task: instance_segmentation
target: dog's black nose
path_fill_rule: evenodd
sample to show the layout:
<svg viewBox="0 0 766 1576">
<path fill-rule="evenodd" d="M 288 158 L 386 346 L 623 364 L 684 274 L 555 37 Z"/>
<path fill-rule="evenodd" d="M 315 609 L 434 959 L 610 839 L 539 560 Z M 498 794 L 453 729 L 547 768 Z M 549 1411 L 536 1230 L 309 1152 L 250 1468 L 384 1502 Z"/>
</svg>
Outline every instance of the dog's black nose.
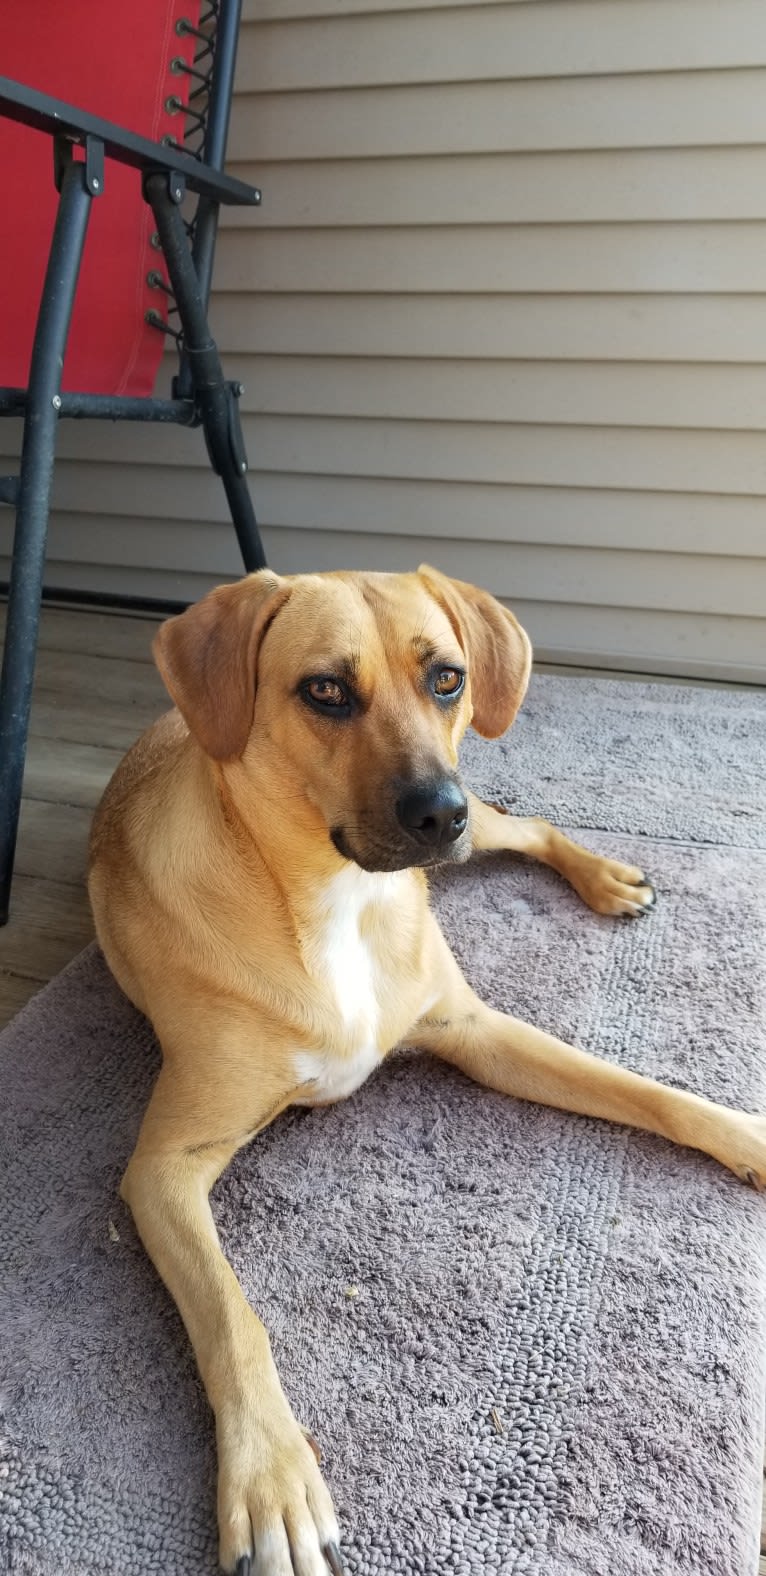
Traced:
<svg viewBox="0 0 766 1576">
<path fill-rule="evenodd" d="M 467 826 L 468 810 L 466 798 L 458 784 L 448 778 L 437 783 L 409 789 L 399 799 L 396 806 L 397 818 L 400 824 L 416 842 L 434 846 L 444 845 L 455 841 L 461 836 Z"/>
</svg>

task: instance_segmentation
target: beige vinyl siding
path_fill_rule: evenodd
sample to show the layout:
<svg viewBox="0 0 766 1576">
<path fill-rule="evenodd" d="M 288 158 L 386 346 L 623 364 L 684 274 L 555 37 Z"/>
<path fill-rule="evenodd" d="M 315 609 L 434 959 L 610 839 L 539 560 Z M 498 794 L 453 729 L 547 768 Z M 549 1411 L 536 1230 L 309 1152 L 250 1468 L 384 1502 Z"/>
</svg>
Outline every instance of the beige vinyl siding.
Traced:
<svg viewBox="0 0 766 1576">
<path fill-rule="evenodd" d="M 377 11 L 365 0 L 249 0 L 245 8 L 230 149 L 231 172 L 263 186 L 263 208 L 224 214 L 216 267 L 212 323 L 231 377 L 240 378 L 253 494 L 275 568 L 412 567 L 422 558 L 490 586 L 521 613 L 541 654 L 553 659 L 764 682 L 766 672 L 766 6 L 754 0 L 518 0 L 489 4 L 394 0 Z M 233 533 L 199 433 L 74 425 L 62 431 L 48 578 L 51 585 L 190 599 L 240 568 Z"/>
</svg>

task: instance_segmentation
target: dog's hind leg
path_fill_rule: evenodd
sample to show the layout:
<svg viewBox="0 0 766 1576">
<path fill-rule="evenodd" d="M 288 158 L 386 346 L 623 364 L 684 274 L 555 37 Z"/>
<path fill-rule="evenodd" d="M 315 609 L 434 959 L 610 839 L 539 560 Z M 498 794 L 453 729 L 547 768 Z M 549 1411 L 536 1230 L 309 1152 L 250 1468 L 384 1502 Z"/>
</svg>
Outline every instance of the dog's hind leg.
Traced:
<svg viewBox="0 0 766 1576">
<path fill-rule="evenodd" d="M 486 804 L 469 792 L 469 800 L 474 851 L 507 851 L 524 854 L 548 865 L 565 877 L 586 903 L 598 913 L 614 915 L 644 915 L 655 903 L 654 889 L 641 869 L 599 856 L 573 842 L 544 819 L 515 817 L 496 807 Z"/>
</svg>

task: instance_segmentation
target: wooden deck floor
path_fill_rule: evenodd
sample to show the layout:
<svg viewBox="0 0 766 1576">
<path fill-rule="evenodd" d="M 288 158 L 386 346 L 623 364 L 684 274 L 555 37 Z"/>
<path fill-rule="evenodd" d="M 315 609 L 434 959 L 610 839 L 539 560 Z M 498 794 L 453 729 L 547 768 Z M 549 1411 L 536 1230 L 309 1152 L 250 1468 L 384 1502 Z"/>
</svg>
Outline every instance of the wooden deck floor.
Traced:
<svg viewBox="0 0 766 1576">
<path fill-rule="evenodd" d="M 0 931 L 0 1027 L 92 938 L 93 930 L 84 883 L 88 831 L 92 813 L 110 776 L 127 747 L 169 702 L 151 658 L 151 642 L 157 621 L 114 614 L 45 609 L 43 615 L 10 923 Z M 4 608 L 0 610 L 0 630 L 4 622 Z"/>
<path fill-rule="evenodd" d="M 10 923 L 0 931 L 0 1027 L 94 936 L 84 883 L 88 830 L 92 812 L 109 777 L 126 749 L 168 704 L 166 693 L 152 662 L 150 649 L 156 621 L 124 614 L 48 609 L 43 612 L 25 788 Z M 766 1576 L 766 1517 L 765 1513 L 759 1575 Z M 4 627 L 4 608 L 0 608 L 0 637 Z"/>
</svg>

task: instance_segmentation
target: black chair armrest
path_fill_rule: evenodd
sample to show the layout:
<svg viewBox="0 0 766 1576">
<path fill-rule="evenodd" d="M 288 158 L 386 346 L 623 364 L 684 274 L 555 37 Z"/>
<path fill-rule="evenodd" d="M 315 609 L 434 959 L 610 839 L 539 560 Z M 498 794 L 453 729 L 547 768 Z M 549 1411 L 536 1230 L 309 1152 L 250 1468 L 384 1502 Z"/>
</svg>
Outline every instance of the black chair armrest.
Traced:
<svg viewBox="0 0 766 1576">
<path fill-rule="evenodd" d="M 213 169 L 178 147 L 157 144 L 123 128 L 13 80 L 0 76 L 0 115 L 56 137 L 65 137 L 75 143 L 83 143 L 88 137 L 103 144 L 105 154 L 121 163 L 137 168 L 145 175 L 156 172 L 181 175 L 190 191 L 218 203 L 232 205 L 258 205 L 262 198 L 259 190 Z"/>
</svg>

